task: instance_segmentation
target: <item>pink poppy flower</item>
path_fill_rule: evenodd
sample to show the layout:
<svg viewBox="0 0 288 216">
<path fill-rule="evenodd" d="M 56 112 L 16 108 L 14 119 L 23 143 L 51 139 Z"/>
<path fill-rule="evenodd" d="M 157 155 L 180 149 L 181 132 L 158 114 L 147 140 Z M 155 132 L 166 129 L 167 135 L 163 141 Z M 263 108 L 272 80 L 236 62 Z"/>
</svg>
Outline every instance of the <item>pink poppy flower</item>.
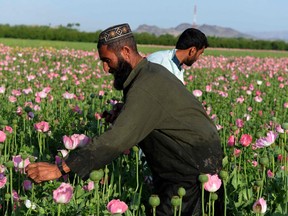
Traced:
<svg viewBox="0 0 288 216">
<path fill-rule="evenodd" d="M 237 157 L 241 154 L 241 150 L 239 149 L 234 149 L 234 151 L 233 155 L 236 157 Z"/>
<path fill-rule="evenodd" d="M 47 93 L 43 91 L 39 92 L 38 91 L 35 95 L 35 97 L 39 97 L 39 98 L 43 99 L 47 97 Z"/>
<path fill-rule="evenodd" d="M 67 150 L 63 149 L 61 150 L 57 150 L 61 152 L 59 153 L 61 153 L 63 158 L 65 158 L 68 154 L 69 152 Z"/>
<path fill-rule="evenodd" d="M 222 183 L 220 178 L 219 178 L 217 174 L 213 175 L 207 174 L 208 178 L 208 181 L 204 183 L 204 189 L 209 192 L 215 192 L 220 188 Z"/>
<path fill-rule="evenodd" d="M 14 164 L 15 169 L 16 171 L 20 170 L 21 172 L 25 170 L 26 166 L 27 166 L 31 163 L 30 162 L 29 158 L 26 158 L 24 161 L 21 156 L 22 155 L 15 155 L 17 156 L 12 156 L 12 160 Z"/>
<path fill-rule="evenodd" d="M 267 205 L 266 201 L 262 198 L 261 198 L 254 203 L 252 209 L 253 207 L 253 212 L 256 213 L 260 213 L 264 214 L 265 213 L 267 209 Z"/>
<path fill-rule="evenodd" d="M 76 96 L 72 93 L 66 92 L 62 94 L 63 98 L 68 99 L 72 99 Z"/>
<path fill-rule="evenodd" d="M 34 129 L 35 127 L 36 131 L 41 132 L 45 132 L 49 131 L 49 129 L 50 127 L 48 122 L 42 121 L 41 122 L 34 124 Z"/>
<path fill-rule="evenodd" d="M 94 189 L 94 182 L 92 181 L 91 180 L 88 184 L 83 186 L 83 189 L 86 191 L 90 191 Z"/>
<path fill-rule="evenodd" d="M 14 96 L 9 96 L 8 100 L 13 103 L 15 103 L 17 100 L 18 99 Z"/>
<path fill-rule="evenodd" d="M 104 96 L 105 92 L 102 90 L 100 90 L 98 94 L 100 96 Z"/>
<path fill-rule="evenodd" d="M 270 131 L 267 134 L 267 136 L 262 138 L 258 139 L 255 144 L 256 148 L 262 148 L 267 147 L 274 143 L 278 135 L 276 132 Z"/>
<path fill-rule="evenodd" d="M 70 202 L 71 199 L 73 195 L 73 187 L 68 183 L 61 183 L 61 185 L 55 190 L 53 190 L 53 200 L 57 203 L 65 204 L 69 202 Z"/>
<path fill-rule="evenodd" d="M 202 91 L 200 90 L 194 90 L 193 93 L 194 96 L 197 97 L 201 97 L 202 95 Z"/>
<path fill-rule="evenodd" d="M 24 180 L 23 182 L 23 186 L 24 190 L 31 190 L 32 188 L 32 182 L 29 180 Z"/>
<path fill-rule="evenodd" d="M 118 199 L 114 199 L 110 201 L 107 205 L 107 210 L 112 214 L 122 214 L 127 211 L 128 207 L 126 203 L 121 201 Z"/>
<path fill-rule="evenodd" d="M 82 147 L 86 145 L 90 140 L 86 135 L 82 134 L 74 134 L 70 137 L 66 136 L 67 135 L 63 136 L 63 142 L 65 146 L 66 149 L 71 150 L 72 150 L 78 147 Z"/>
<path fill-rule="evenodd" d="M 78 147 L 83 147 L 87 144 L 89 143 L 90 139 L 90 138 L 83 134 L 81 134 L 78 136 L 79 142 Z"/>
<path fill-rule="evenodd" d="M 75 149 L 77 147 L 78 143 L 74 142 L 73 142 L 71 138 L 65 135 L 63 137 L 63 142 L 66 149 L 71 150 Z"/>
<path fill-rule="evenodd" d="M 97 113 L 95 113 L 95 118 L 96 120 L 100 120 L 102 118 L 101 114 Z"/>
<path fill-rule="evenodd" d="M 20 197 L 16 190 L 13 189 L 12 192 L 12 194 L 14 202 L 19 202 L 20 201 Z"/>
<path fill-rule="evenodd" d="M 236 102 L 242 104 L 244 101 L 245 100 L 243 96 L 241 95 L 240 97 L 236 99 Z"/>
<path fill-rule="evenodd" d="M 33 91 L 31 87 L 30 87 L 26 89 L 23 89 L 22 92 L 27 95 L 30 93 L 34 92 Z"/>
<path fill-rule="evenodd" d="M 10 133 L 14 132 L 13 131 L 13 128 L 9 126 L 5 126 L 4 129 L 4 131 L 6 131 Z"/>
<path fill-rule="evenodd" d="M 253 167 L 255 167 L 259 164 L 258 163 L 257 161 L 253 161 L 251 162 Z"/>
<path fill-rule="evenodd" d="M 235 140 L 236 142 L 234 135 L 231 135 L 228 139 L 228 143 L 227 141 L 228 146 L 232 147 L 233 146 L 235 145 Z"/>
<path fill-rule="evenodd" d="M 288 108 L 288 102 L 285 102 L 283 106 L 284 108 Z"/>
<path fill-rule="evenodd" d="M 243 128 L 244 127 L 244 123 L 242 119 L 237 119 L 236 122 L 236 126 L 239 128 Z"/>
<path fill-rule="evenodd" d="M 240 141 L 239 141 L 242 146 L 245 147 L 249 146 L 251 144 L 252 140 L 252 136 L 248 134 L 243 134 L 240 139 Z"/>
<path fill-rule="evenodd" d="M 7 177 L 3 174 L 5 173 L 0 173 L 0 189 L 4 187 L 6 185 L 7 179 Z"/>
<path fill-rule="evenodd" d="M 12 95 L 16 96 L 16 97 L 21 95 L 21 92 L 18 90 L 13 89 L 11 92 Z"/>
<path fill-rule="evenodd" d="M 260 103 L 260 101 L 261 103 L 263 99 L 259 96 L 255 96 L 254 99 L 255 101 Z"/>
<path fill-rule="evenodd" d="M 270 178 L 274 178 L 274 173 L 269 169 L 267 172 L 267 176 Z"/>
<path fill-rule="evenodd" d="M 205 90 L 206 88 L 206 92 L 212 92 L 212 85 L 206 85 Z"/>
<path fill-rule="evenodd" d="M 6 139 L 6 134 L 4 132 L 0 130 L 0 143 L 3 143 Z"/>
<path fill-rule="evenodd" d="M 2 86 L 0 86 L 0 93 L 3 94 L 5 93 L 6 88 Z"/>
</svg>

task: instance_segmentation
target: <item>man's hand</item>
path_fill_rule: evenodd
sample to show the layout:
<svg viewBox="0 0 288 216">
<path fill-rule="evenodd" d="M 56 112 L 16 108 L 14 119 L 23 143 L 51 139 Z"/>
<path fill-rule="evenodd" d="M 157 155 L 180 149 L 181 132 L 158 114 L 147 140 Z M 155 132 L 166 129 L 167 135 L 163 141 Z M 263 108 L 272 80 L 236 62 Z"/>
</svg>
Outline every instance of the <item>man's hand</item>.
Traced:
<svg viewBox="0 0 288 216">
<path fill-rule="evenodd" d="M 56 164 L 50 164 L 46 162 L 39 162 L 37 163 L 33 163 L 29 164 L 26 168 L 26 172 L 29 178 L 30 178 L 36 182 L 36 183 L 40 183 L 44 181 L 47 181 L 57 179 L 61 177 L 62 175 Z"/>
<path fill-rule="evenodd" d="M 125 105 L 122 103 L 118 103 L 114 105 L 112 110 L 108 111 L 104 111 L 102 115 L 103 118 L 105 118 L 105 121 L 108 123 L 113 123 L 116 119 L 120 113 L 122 108 Z"/>
</svg>

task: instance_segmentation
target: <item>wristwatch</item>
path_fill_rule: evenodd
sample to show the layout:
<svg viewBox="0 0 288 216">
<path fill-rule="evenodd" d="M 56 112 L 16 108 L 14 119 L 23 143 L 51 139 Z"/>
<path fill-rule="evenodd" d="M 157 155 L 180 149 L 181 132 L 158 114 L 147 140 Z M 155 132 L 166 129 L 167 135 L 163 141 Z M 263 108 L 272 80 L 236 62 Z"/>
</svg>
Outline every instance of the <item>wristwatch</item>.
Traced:
<svg viewBox="0 0 288 216">
<path fill-rule="evenodd" d="M 62 162 L 58 163 L 57 162 L 57 166 L 62 175 L 62 176 L 67 174 L 64 170 L 62 164 Z"/>
</svg>

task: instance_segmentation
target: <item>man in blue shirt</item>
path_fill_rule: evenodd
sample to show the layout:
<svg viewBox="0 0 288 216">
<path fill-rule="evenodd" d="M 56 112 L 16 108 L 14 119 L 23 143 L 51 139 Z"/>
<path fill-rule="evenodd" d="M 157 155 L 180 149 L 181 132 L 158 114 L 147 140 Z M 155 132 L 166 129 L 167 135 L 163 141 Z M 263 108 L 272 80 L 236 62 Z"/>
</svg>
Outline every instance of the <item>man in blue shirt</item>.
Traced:
<svg viewBox="0 0 288 216">
<path fill-rule="evenodd" d="M 197 61 L 200 56 L 204 51 L 204 49 L 208 47 L 208 42 L 206 37 L 204 33 L 197 29 L 193 28 L 188 28 L 180 35 L 176 45 L 175 49 L 170 50 L 158 51 L 147 56 L 147 58 L 149 61 L 163 65 L 165 67 L 180 80 L 184 83 L 184 70 L 181 65 L 185 64 L 186 66 L 190 66 Z"/>
</svg>

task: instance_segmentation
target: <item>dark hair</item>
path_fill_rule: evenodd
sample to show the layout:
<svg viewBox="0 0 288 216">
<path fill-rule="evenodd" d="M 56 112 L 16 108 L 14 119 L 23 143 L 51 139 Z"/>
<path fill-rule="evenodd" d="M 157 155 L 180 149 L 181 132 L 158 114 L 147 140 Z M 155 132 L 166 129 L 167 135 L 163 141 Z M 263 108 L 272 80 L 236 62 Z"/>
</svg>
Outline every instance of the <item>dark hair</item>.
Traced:
<svg viewBox="0 0 288 216">
<path fill-rule="evenodd" d="M 197 50 L 204 48 L 202 47 L 206 48 L 209 46 L 208 43 L 207 39 L 204 33 L 197 29 L 193 28 L 188 28 L 180 35 L 176 44 L 176 49 L 178 49 L 182 50 L 187 49 L 193 46 L 196 47 Z"/>
</svg>

